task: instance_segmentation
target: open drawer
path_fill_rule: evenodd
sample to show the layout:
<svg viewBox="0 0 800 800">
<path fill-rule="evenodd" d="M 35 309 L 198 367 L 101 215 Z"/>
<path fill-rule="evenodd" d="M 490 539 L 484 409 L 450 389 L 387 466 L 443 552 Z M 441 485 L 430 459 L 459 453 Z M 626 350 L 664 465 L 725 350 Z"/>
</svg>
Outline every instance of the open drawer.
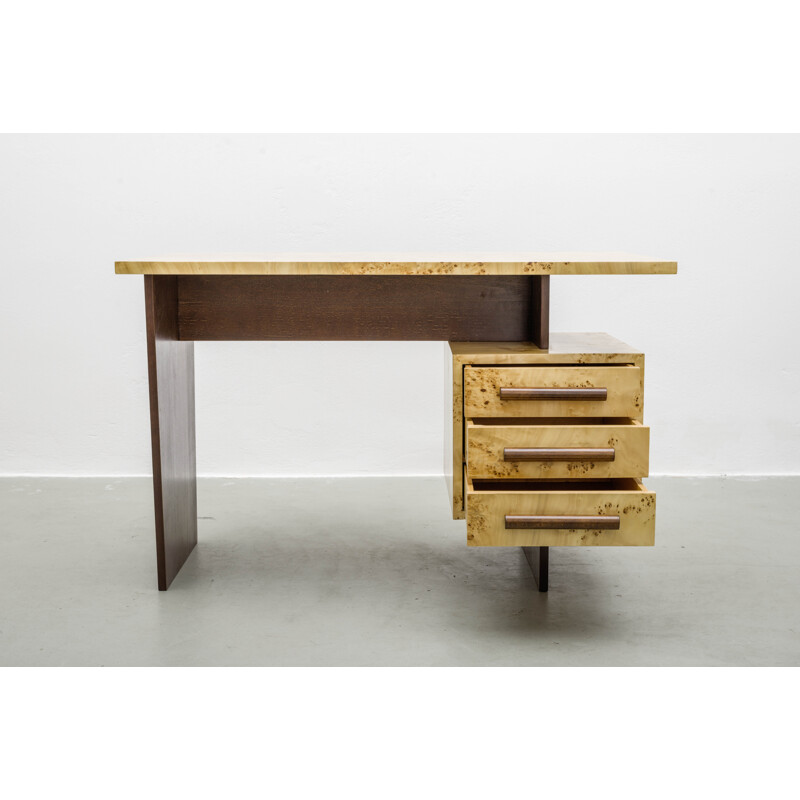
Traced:
<svg viewBox="0 0 800 800">
<path fill-rule="evenodd" d="M 510 480 L 480 480 L 465 476 L 466 498 L 467 542 L 469 546 L 574 546 L 653 545 L 655 529 L 655 493 L 647 490 L 638 480 L 631 478 L 579 482 Z"/>
</svg>

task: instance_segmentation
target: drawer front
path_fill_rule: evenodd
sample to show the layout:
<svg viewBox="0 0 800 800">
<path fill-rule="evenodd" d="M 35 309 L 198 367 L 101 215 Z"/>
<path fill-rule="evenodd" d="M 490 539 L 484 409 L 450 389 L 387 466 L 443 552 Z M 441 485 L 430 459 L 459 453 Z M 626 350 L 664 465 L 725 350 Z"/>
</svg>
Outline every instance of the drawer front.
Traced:
<svg viewBox="0 0 800 800">
<path fill-rule="evenodd" d="M 464 417 L 628 417 L 641 420 L 643 408 L 643 391 L 642 369 L 633 365 L 606 366 L 596 365 L 548 367 L 464 367 Z"/>
<path fill-rule="evenodd" d="M 618 479 L 609 481 L 566 484 L 555 482 L 519 482 L 514 489 L 509 481 L 476 481 L 466 478 L 466 495 L 467 543 L 471 546 L 645 546 L 654 544 L 655 526 L 655 495 L 634 479 Z"/>
<path fill-rule="evenodd" d="M 533 479 L 566 479 L 632 477 L 640 478 L 648 475 L 649 447 L 649 428 L 638 423 L 602 425 L 556 424 L 534 425 L 511 424 L 489 425 L 468 421 L 466 432 L 468 477 L 486 479 L 520 478 Z"/>
</svg>

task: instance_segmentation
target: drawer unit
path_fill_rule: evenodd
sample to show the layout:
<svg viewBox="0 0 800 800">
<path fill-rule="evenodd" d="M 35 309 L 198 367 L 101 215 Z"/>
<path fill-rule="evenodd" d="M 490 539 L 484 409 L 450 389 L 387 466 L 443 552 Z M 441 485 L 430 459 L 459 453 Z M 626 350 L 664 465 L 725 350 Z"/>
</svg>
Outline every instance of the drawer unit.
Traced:
<svg viewBox="0 0 800 800">
<path fill-rule="evenodd" d="M 513 367 L 467 366 L 464 370 L 464 418 L 493 417 L 626 417 L 642 420 L 643 374 L 639 366 L 632 365 L 573 365 Z"/>
<path fill-rule="evenodd" d="M 655 494 L 647 490 L 639 481 L 630 478 L 590 482 L 480 480 L 466 477 L 467 544 L 471 546 L 579 546 L 653 545 L 655 532 Z"/>
<path fill-rule="evenodd" d="M 520 546 L 527 548 L 558 546 L 648 545 L 654 544 L 655 496 L 640 483 L 649 472 L 649 428 L 642 424 L 644 355 L 605 334 L 553 334 L 547 351 L 530 344 L 494 345 L 490 343 L 452 345 L 452 432 L 452 479 L 453 517 L 466 519 L 469 546 Z"/>
<path fill-rule="evenodd" d="M 649 429 L 636 420 L 613 418 L 589 419 L 578 421 L 571 419 L 468 419 L 466 423 L 466 467 L 468 477 L 475 479 L 570 479 L 642 477 L 648 475 Z"/>
</svg>

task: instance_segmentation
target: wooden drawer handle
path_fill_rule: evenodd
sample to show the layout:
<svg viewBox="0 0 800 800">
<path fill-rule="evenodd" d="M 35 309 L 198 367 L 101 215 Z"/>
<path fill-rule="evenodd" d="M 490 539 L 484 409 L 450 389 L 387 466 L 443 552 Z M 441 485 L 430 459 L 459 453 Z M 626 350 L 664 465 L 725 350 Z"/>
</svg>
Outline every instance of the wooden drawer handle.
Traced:
<svg viewBox="0 0 800 800">
<path fill-rule="evenodd" d="M 576 529 L 583 530 L 591 529 L 620 530 L 620 517 L 611 515 L 603 516 L 540 516 L 518 515 L 505 515 L 505 529 L 541 529 L 564 530 Z"/>
<path fill-rule="evenodd" d="M 607 399 L 607 388 L 512 388 L 504 387 L 499 390 L 500 400 L 572 400 L 603 401 Z"/>
<path fill-rule="evenodd" d="M 545 461 L 550 462 L 615 461 L 615 448 L 525 448 L 504 448 L 504 461 Z"/>
</svg>

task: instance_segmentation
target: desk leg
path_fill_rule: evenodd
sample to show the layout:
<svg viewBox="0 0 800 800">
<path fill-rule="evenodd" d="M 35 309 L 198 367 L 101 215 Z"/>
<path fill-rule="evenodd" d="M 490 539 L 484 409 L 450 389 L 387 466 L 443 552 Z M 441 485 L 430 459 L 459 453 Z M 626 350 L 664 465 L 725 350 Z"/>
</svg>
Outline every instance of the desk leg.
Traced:
<svg viewBox="0 0 800 800">
<path fill-rule="evenodd" d="M 531 341 L 540 348 L 545 350 L 549 349 L 550 284 L 550 275 L 531 276 Z M 525 546 L 522 548 L 540 592 L 548 592 L 549 564 L 549 547 Z"/>
<path fill-rule="evenodd" d="M 530 340 L 540 348 L 545 350 L 549 349 L 550 286 L 550 275 L 531 276 L 531 301 Z"/>
<path fill-rule="evenodd" d="M 155 276 L 145 275 L 145 292 L 153 465 L 158 587 L 162 592 L 167 589 L 197 543 L 196 459 L 195 454 L 194 342 L 178 341 L 178 285 L 176 276 Z"/>
<path fill-rule="evenodd" d="M 545 546 L 541 547 L 537 546 L 523 546 L 522 549 L 528 562 L 540 593 L 548 591 L 549 564 L 549 548 Z"/>
</svg>

